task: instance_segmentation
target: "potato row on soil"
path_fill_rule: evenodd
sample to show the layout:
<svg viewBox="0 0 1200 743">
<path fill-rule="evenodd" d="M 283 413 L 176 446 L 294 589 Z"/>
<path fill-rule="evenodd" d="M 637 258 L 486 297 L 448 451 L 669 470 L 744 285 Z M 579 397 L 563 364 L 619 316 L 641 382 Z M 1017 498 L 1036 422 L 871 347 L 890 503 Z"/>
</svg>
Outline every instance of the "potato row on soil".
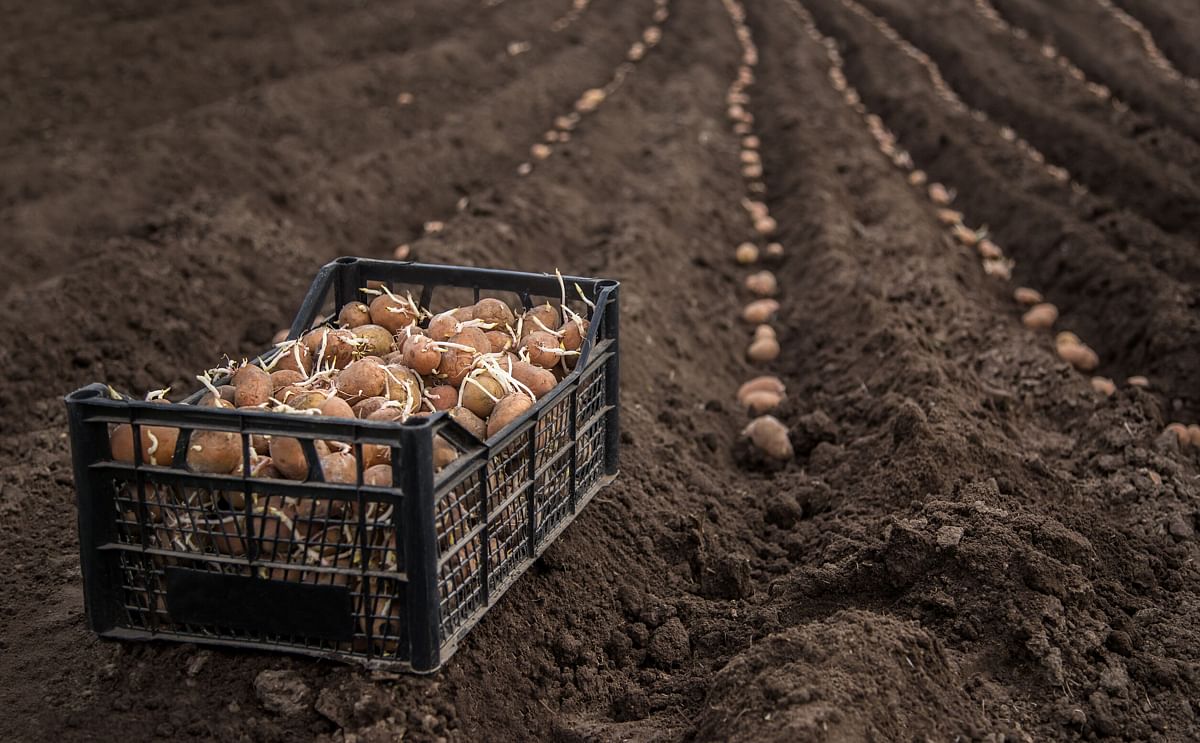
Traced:
<svg viewBox="0 0 1200 743">
<path fill-rule="evenodd" d="M 787 254 L 779 278 L 778 359 L 747 363 L 744 273 L 733 252 L 749 235 L 737 138 L 723 103 L 743 54 L 721 0 L 672 3 L 658 43 L 550 157 L 524 169 L 531 149 L 586 90 L 605 86 L 654 18 L 654 0 L 417 0 L 405 3 L 130 2 L 115 5 L 27 4 L 8 13 L 0 34 L 0 365 L 0 701 L 9 740 L 437 740 L 1192 740 L 1200 733 L 1200 451 L 1162 433 L 1168 423 L 1200 424 L 1200 91 L 1200 17 L 1186 0 L 1038 3 L 1027 0 L 746 0 L 746 17 L 759 53 L 751 102 L 768 204 Z M 281 655 L 98 641 L 85 628 L 62 393 L 102 379 L 123 390 L 192 389 L 195 370 L 260 351 L 291 316 L 317 267 L 343 253 L 387 257 L 402 243 L 420 260 L 601 276 L 623 281 L 623 473 L 484 619 L 443 671 L 429 678 L 383 676 Z M 983 273 L 978 256 L 949 237 L 928 197 L 883 155 L 863 121 L 874 112 L 923 171 L 955 192 L 953 205 L 1015 260 L 1011 281 Z M 734 399 L 739 383 L 762 372 L 780 376 L 789 394 L 774 414 L 790 428 L 795 459 L 771 473 L 750 466 L 738 433 L 749 419 Z M 1090 343 L 1117 391 L 1106 396 L 1055 353 L 1054 333 L 1024 328 L 1014 287 L 1034 287 L 1060 309 L 1058 325 Z M 805 26 L 806 15 L 836 46 L 861 111 L 830 85 L 830 55 Z M 1137 21 L 1176 72 L 1168 74 L 1114 7 Z M 1013 144 L 1016 137 L 1044 156 L 1041 164 Z M 948 102 L 931 69 L 965 106 Z"/>
</svg>

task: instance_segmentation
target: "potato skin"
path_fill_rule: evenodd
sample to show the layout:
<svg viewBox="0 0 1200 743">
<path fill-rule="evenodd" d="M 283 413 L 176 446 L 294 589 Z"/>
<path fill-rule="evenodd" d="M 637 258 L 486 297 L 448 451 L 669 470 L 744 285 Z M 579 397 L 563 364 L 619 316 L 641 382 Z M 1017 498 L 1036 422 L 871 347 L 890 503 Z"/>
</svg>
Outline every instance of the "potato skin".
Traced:
<svg viewBox="0 0 1200 743">
<path fill-rule="evenodd" d="M 430 402 L 436 411 L 448 410 L 452 408 L 457 404 L 458 392 L 454 387 L 447 385 L 439 385 L 426 388 L 425 395 L 426 399 Z"/>
<path fill-rule="evenodd" d="M 307 478 L 309 467 L 299 440 L 291 437 L 273 436 L 270 443 L 270 456 L 276 468 L 285 478 L 295 480 L 303 480 Z M 328 453 L 328 447 L 323 441 L 317 440 L 314 444 L 318 457 Z"/>
<path fill-rule="evenodd" d="M 504 396 L 496 405 L 488 419 L 486 432 L 488 439 L 496 435 L 533 406 L 533 402 L 525 393 L 515 392 Z"/>
<path fill-rule="evenodd" d="M 367 357 L 351 363 L 334 378 L 334 386 L 340 396 L 347 400 L 352 404 L 366 398 L 382 395 L 387 387 L 388 379 L 386 373 L 377 358 Z"/>
<path fill-rule="evenodd" d="M 474 305 L 473 312 L 474 318 L 489 324 L 495 325 L 500 329 L 512 327 L 515 321 L 515 317 L 510 307 L 501 300 L 494 298 L 482 298 Z"/>
<path fill-rule="evenodd" d="M 499 382 L 488 373 L 470 375 L 463 381 L 462 392 L 462 405 L 481 418 L 485 418 L 490 415 L 498 400 L 504 393 L 503 389 Z"/>
<path fill-rule="evenodd" d="M 244 366 L 235 373 L 232 380 L 235 388 L 234 397 L 234 403 L 238 408 L 249 407 L 256 407 L 268 403 L 274 392 L 274 387 L 270 374 L 260 367 L 251 364 Z"/>
<path fill-rule="evenodd" d="M 560 348 L 559 339 L 552 334 L 542 331 L 536 331 L 527 335 L 521 344 L 521 348 L 526 351 L 530 363 L 545 369 L 551 369 L 558 364 L 561 356 L 557 353 L 552 352 Z"/>
<path fill-rule="evenodd" d="M 487 437 L 487 425 L 484 420 L 477 416 L 465 407 L 454 407 L 449 410 L 449 416 L 460 425 L 482 441 Z"/>
<path fill-rule="evenodd" d="M 194 472 L 214 474 L 229 474 L 242 463 L 241 439 L 237 433 L 208 430 L 194 431 L 189 442 L 187 461 L 189 468 Z"/>
<path fill-rule="evenodd" d="M 425 336 L 414 334 L 405 341 L 401 358 L 403 364 L 422 375 L 430 375 L 437 369 L 441 361 L 442 353 L 434 345 L 433 339 Z"/>
<path fill-rule="evenodd" d="M 383 327 L 394 334 L 406 327 L 416 322 L 417 318 L 409 304 L 392 298 L 385 293 L 380 295 L 373 300 L 369 307 L 369 316 L 372 323 Z"/>
<path fill-rule="evenodd" d="M 532 393 L 539 399 L 550 392 L 559 383 L 553 373 L 546 369 L 524 361 L 516 361 L 512 366 L 510 373 L 517 381 L 529 388 Z"/>
<path fill-rule="evenodd" d="M 369 308 L 365 303 L 356 301 L 348 303 L 341 308 L 338 315 L 338 323 L 344 327 L 352 329 L 371 323 Z"/>
<path fill-rule="evenodd" d="M 392 332 L 381 326 L 373 324 L 366 324 L 353 328 L 354 337 L 367 341 L 359 350 L 363 355 L 382 357 L 394 350 L 396 342 Z"/>
</svg>

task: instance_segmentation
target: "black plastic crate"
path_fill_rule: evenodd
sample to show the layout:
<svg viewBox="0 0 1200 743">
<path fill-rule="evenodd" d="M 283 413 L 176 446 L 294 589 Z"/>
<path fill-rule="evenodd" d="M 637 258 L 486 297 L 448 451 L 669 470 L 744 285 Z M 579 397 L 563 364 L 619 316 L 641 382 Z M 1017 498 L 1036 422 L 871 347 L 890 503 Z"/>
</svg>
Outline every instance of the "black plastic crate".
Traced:
<svg viewBox="0 0 1200 743">
<path fill-rule="evenodd" d="M 66 396 L 76 482 L 86 610 L 92 629 L 102 636 L 124 639 L 161 639 L 286 651 L 358 663 L 373 668 L 433 672 L 454 652 L 461 639 L 618 470 L 618 283 L 564 276 L 569 302 L 584 311 L 579 291 L 594 305 L 589 331 L 573 372 L 507 429 L 483 444 L 443 413 L 398 424 L 115 399 L 106 385 L 93 384 Z M 293 338 L 332 316 L 370 282 L 382 282 L 395 292 L 411 291 L 423 308 L 439 310 L 492 295 L 528 307 L 540 300 L 559 301 L 561 283 L 557 276 L 341 257 L 321 269 L 290 331 Z M 309 464 L 308 482 L 197 473 L 186 468 L 189 440 L 204 430 L 238 433 L 242 442 L 243 473 L 247 472 L 253 436 L 290 436 L 300 441 Z M 316 439 L 348 443 L 359 462 L 356 484 L 325 483 L 313 443 Z M 363 485 L 362 446 L 389 446 L 395 488 Z M 142 426 L 179 428 L 178 444 L 170 458 L 142 447 Z M 132 424 L 134 463 L 115 462 L 109 449 L 110 426 Z M 460 455 L 436 475 L 432 457 L 435 435 L 445 438 Z"/>
</svg>

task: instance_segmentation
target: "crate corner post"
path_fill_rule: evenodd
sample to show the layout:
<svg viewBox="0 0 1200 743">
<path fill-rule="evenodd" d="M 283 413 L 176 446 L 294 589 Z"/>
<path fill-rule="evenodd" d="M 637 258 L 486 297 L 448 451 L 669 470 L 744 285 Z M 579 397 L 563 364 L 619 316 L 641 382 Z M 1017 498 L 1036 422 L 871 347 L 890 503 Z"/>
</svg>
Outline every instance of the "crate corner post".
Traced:
<svg viewBox="0 0 1200 743">
<path fill-rule="evenodd" d="M 438 578 L 438 548 L 435 518 L 433 455 L 433 430 L 423 422 L 402 425 L 400 459 L 394 462 L 394 475 L 401 486 L 404 500 L 403 537 L 409 587 L 407 599 L 407 619 L 411 644 L 410 661 L 412 669 L 417 672 L 432 672 L 441 665 L 441 628 Z"/>
</svg>

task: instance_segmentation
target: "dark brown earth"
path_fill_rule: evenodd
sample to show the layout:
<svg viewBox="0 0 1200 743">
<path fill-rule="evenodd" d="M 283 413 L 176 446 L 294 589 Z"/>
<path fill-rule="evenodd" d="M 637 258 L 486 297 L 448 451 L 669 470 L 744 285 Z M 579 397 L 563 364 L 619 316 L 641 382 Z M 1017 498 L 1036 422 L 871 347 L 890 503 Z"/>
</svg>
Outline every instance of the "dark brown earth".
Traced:
<svg viewBox="0 0 1200 743">
<path fill-rule="evenodd" d="M 937 97 L 925 70 L 841 0 L 804 0 L 822 32 L 838 40 L 850 82 L 932 177 L 958 189 L 958 207 L 1016 258 L 1013 284 L 983 275 L 978 259 L 948 239 L 928 202 L 877 150 L 862 121 L 829 86 L 827 58 L 786 3 L 749 0 L 748 18 L 762 57 L 752 94 L 771 207 L 788 253 L 780 277 L 782 356 L 770 366 L 790 388 L 780 418 L 790 426 L 797 458 L 773 475 L 747 467 L 735 440 L 746 419 L 732 394 L 755 370 L 740 359 L 749 332 L 736 318 L 745 297 L 731 248 L 747 237 L 737 150 L 722 103 L 741 51 L 720 1 L 675 2 L 661 43 L 559 152 L 522 179 L 516 173 L 532 142 L 586 89 L 604 84 L 654 12 L 652 0 L 596 0 L 563 32 L 550 27 L 572 7 L 568 0 L 419 0 L 403 4 L 127 2 L 13 4 L 0 27 L 0 483 L 0 696 L 9 740 L 82 740 L 435 740 L 1192 740 L 1200 735 L 1200 457 L 1160 434 L 1168 421 L 1200 422 L 1200 108 L 1142 58 L 1137 39 L 1107 15 L 1018 0 L 992 2 L 1029 40 L 994 30 L 967 0 L 862 0 L 865 7 L 929 55 L 980 122 Z M 176 386 L 221 356 L 256 352 L 291 315 L 316 268 L 339 254 L 385 256 L 407 241 L 422 260 L 598 275 L 623 280 L 623 473 L 486 617 L 440 674 L 389 679 L 336 665 L 277 655 L 98 641 L 85 629 L 62 393 L 93 380 L 136 391 Z M 1055 355 L 1052 336 L 1023 328 L 1012 286 L 1035 286 L 1062 308 L 1062 322 L 1099 350 L 1105 376 L 1148 375 L 1152 386 L 1105 397 Z M 1199 40 L 1189 2 L 1122 0 L 1184 74 Z M 1116 113 L 1039 53 L 1044 37 L 1131 107 Z M 265 709 L 254 683 L 262 670 L 287 670 L 302 693 L 299 712 Z M 1008 125 L 1088 189 L 1059 185 L 999 135 Z M 427 220 L 445 220 L 443 233 L 420 236 Z"/>
</svg>

